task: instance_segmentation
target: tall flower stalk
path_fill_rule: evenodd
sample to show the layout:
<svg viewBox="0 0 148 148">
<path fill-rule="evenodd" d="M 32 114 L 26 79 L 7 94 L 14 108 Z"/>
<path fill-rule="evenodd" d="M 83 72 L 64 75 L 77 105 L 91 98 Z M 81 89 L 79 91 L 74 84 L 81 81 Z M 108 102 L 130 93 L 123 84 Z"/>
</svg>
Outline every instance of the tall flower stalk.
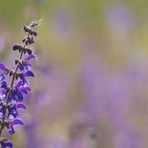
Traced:
<svg viewBox="0 0 148 148">
<path fill-rule="evenodd" d="M 30 61 L 35 59 L 35 55 L 32 52 L 32 46 L 35 42 L 35 38 L 37 37 L 37 33 L 34 29 L 38 26 L 38 22 L 37 21 L 33 21 L 30 25 L 26 26 L 23 27 L 23 31 L 27 34 L 25 38 L 22 41 L 21 45 L 17 44 L 13 46 L 13 51 L 18 51 L 20 55 L 19 54 L 19 58 L 14 61 L 15 66 L 15 70 L 8 69 L 4 64 L 0 63 L 0 68 L 2 73 L 0 75 L 0 81 L 1 85 L 0 90 L 0 144 L 2 148 L 6 148 L 8 147 L 12 148 L 13 146 L 12 142 L 10 142 L 7 138 L 3 137 L 3 132 L 6 128 L 11 136 L 13 134 L 15 133 L 14 126 L 17 125 L 24 125 L 24 121 L 18 118 L 20 109 L 26 109 L 26 106 L 21 102 L 25 99 L 25 95 L 26 95 L 31 92 L 31 88 L 29 86 L 29 82 L 27 81 L 27 77 L 34 77 L 34 73 L 32 71 L 32 66 L 30 63 Z M 7 77 L 11 77 L 11 81 L 10 84 L 8 84 Z"/>
</svg>

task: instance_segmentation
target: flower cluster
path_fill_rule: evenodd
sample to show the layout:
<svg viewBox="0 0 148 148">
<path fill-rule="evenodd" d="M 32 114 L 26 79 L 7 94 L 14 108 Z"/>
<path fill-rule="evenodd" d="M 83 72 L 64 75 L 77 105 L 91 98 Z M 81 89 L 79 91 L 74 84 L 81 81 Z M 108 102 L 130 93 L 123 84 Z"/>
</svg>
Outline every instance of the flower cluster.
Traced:
<svg viewBox="0 0 148 148">
<path fill-rule="evenodd" d="M 25 95 L 26 95 L 31 92 L 31 88 L 29 87 L 29 83 L 27 79 L 27 77 L 34 77 L 34 73 L 32 71 L 32 66 L 30 63 L 30 61 L 35 59 L 35 55 L 33 55 L 31 48 L 34 43 L 35 43 L 35 39 L 37 35 L 36 31 L 34 31 L 35 27 L 39 25 L 37 21 L 33 21 L 29 26 L 25 26 L 23 27 L 23 31 L 27 34 L 25 38 L 22 41 L 21 45 L 14 45 L 13 48 L 14 51 L 18 51 L 20 54 L 19 58 L 14 61 L 15 66 L 15 70 L 12 70 L 6 67 L 4 64 L 0 63 L 0 72 L 1 70 L 0 79 L 0 84 L 1 82 L 0 89 L 0 146 L 3 148 L 7 148 L 7 147 L 11 148 L 14 146 L 13 145 L 8 139 L 3 137 L 2 133 L 4 129 L 8 129 L 9 134 L 11 134 L 11 135 L 15 133 L 14 127 L 17 125 L 24 125 L 23 121 L 22 120 L 18 118 L 19 112 L 19 110 L 23 109 L 26 110 L 26 106 L 21 102 L 25 99 Z M 9 86 L 7 82 L 7 77 L 11 77 L 11 82 Z"/>
</svg>

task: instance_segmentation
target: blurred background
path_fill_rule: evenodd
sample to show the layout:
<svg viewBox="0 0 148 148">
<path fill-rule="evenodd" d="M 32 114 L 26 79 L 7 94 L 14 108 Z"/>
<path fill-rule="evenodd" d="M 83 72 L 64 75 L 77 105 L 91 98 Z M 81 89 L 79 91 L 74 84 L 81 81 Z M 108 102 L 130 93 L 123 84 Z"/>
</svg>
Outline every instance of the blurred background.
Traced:
<svg viewBox="0 0 148 148">
<path fill-rule="evenodd" d="M 15 43 L 19 43 L 25 34 L 21 31 L 22 26 L 28 24 L 33 20 L 42 19 L 42 24 L 38 29 L 38 38 L 34 51 L 38 57 L 37 62 L 34 62 L 34 71 L 36 75 L 35 79 L 30 82 L 33 89 L 32 93 L 25 102 L 28 106 L 28 110 L 21 113 L 21 117 L 25 120 L 25 127 L 16 127 L 17 134 L 10 137 L 14 144 L 15 148 L 148 148 L 148 40 L 148 21 L 147 17 L 148 11 L 148 1 L 144 0 L 72 0 L 14 0 L 10 1 L 4 0 L 0 0 L 0 61 L 12 66 L 12 61 L 16 56 L 12 51 L 12 47 Z"/>
</svg>

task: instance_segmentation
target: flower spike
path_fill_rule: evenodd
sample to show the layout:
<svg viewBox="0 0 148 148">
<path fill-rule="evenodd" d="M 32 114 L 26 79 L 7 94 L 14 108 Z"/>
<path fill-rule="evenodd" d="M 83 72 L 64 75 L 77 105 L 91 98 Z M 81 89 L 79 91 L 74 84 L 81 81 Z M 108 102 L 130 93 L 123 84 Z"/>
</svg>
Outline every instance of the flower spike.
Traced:
<svg viewBox="0 0 148 148">
<path fill-rule="evenodd" d="M 1 70 L 0 77 L 0 146 L 3 148 L 11 148 L 14 146 L 13 145 L 7 138 L 3 138 L 3 130 L 7 129 L 10 135 L 15 134 L 15 129 L 13 128 L 17 125 L 24 125 L 24 124 L 23 120 L 19 119 L 18 120 L 19 111 L 22 109 L 26 110 L 28 108 L 21 102 L 23 101 L 25 97 L 23 96 L 29 94 L 31 91 L 28 80 L 27 81 L 28 77 L 34 77 L 34 73 L 32 71 L 32 66 L 30 62 L 31 60 L 35 60 L 35 54 L 34 56 L 32 50 L 32 46 L 35 42 L 35 39 L 37 35 L 37 33 L 34 28 L 38 26 L 38 23 L 39 22 L 35 21 L 30 24 L 31 25 L 25 26 L 24 25 L 23 30 L 26 34 L 25 38 L 22 41 L 22 45 L 16 44 L 12 47 L 13 51 L 18 51 L 20 55 L 19 58 L 14 61 L 15 65 L 16 66 L 14 70 L 10 70 L 2 63 L 0 63 L 0 72 Z M 12 79 L 9 85 L 6 78 L 7 77 L 11 77 Z"/>
</svg>

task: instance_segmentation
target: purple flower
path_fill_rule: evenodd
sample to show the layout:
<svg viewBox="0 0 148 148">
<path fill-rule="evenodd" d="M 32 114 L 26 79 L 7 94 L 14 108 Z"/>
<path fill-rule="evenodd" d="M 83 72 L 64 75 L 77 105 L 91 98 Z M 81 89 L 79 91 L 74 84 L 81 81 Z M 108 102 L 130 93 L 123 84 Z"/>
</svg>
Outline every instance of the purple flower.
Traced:
<svg viewBox="0 0 148 148">
<path fill-rule="evenodd" d="M 24 104 L 20 103 L 16 105 L 16 108 L 21 109 L 25 109 L 26 111 L 26 106 Z"/>
<path fill-rule="evenodd" d="M 14 89 L 11 94 L 10 101 L 14 101 L 18 102 L 23 101 L 23 97 L 22 93 L 19 92 L 15 89 Z"/>
<path fill-rule="evenodd" d="M 34 77 L 34 73 L 31 71 L 27 71 L 27 72 L 19 74 L 18 73 L 18 77 L 20 77 L 20 78 L 24 84 L 28 84 L 28 81 L 27 83 L 26 77 Z"/>
<path fill-rule="evenodd" d="M 31 91 L 30 87 L 25 87 L 23 86 L 21 87 L 17 90 L 21 93 L 28 94 L 30 91 L 31 93 Z"/>
<path fill-rule="evenodd" d="M 8 106 L 8 118 L 12 118 L 12 119 L 17 117 L 18 115 L 18 110 L 16 109 L 25 109 L 26 111 L 26 106 L 24 104 L 20 103 L 18 104 L 12 104 Z M 5 106 L 4 105 L 4 107 L 5 107 Z"/>
<path fill-rule="evenodd" d="M 6 80 L 5 79 L 5 78 L 4 74 L 1 74 L 0 77 L 0 81 Z"/>
<path fill-rule="evenodd" d="M 30 61 L 31 59 L 35 59 L 35 56 L 34 55 L 30 55 L 26 58 L 25 59 L 26 61 Z"/>
<path fill-rule="evenodd" d="M 17 64 L 19 62 L 19 68 L 22 72 L 24 69 L 31 71 L 30 70 L 32 69 L 32 65 L 28 62 L 31 60 L 35 59 L 35 56 L 34 55 L 30 55 L 21 62 L 18 61 L 17 59 L 15 63 Z"/>
<path fill-rule="evenodd" d="M 34 73 L 32 71 L 28 71 L 24 73 L 23 76 L 26 77 L 34 77 Z"/>
<path fill-rule="evenodd" d="M 9 141 L 5 141 L 7 142 L 1 142 L 1 144 L 2 148 L 13 148 L 13 144 Z"/>
<path fill-rule="evenodd" d="M 3 74 L 7 74 L 8 70 L 4 64 L 0 63 L 0 69 L 5 73 Z"/>
<path fill-rule="evenodd" d="M 18 112 L 16 106 L 15 105 L 11 105 L 9 106 L 8 107 L 8 113 L 9 111 L 8 116 L 10 118 L 16 118 L 18 116 Z"/>
<path fill-rule="evenodd" d="M 32 53 L 31 49 L 23 47 L 23 46 L 18 45 L 14 45 L 13 48 L 14 51 L 17 50 L 20 52 L 26 53 L 27 52 L 30 56 Z"/>
<path fill-rule="evenodd" d="M 25 85 L 23 81 L 19 81 L 17 85 L 16 86 L 16 90 L 21 93 L 28 94 L 30 91 L 31 93 L 31 90 L 28 84 L 26 82 Z"/>
<path fill-rule="evenodd" d="M 19 67 L 21 71 L 25 69 L 27 70 L 31 70 L 32 69 L 32 65 L 26 61 L 23 61 L 19 66 L 21 67 Z"/>
<path fill-rule="evenodd" d="M 18 119 L 14 119 L 16 120 L 13 120 L 10 124 L 9 134 L 11 135 L 15 133 L 14 127 L 12 126 L 19 125 L 24 125 L 23 121 Z"/>
<path fill-rule="evenodd" d="M 1 88 L 6 89 L 8 88 L 6 81 L 3 81 L 1 84 Z"/>
<path fill-rule="evenodd" d="M 10 124 L 12 126 L 20 124 L 18 125 L 24 125 L 23 121 L 19 119 L 17 119 L 13 120 Z"/>
</svg>

